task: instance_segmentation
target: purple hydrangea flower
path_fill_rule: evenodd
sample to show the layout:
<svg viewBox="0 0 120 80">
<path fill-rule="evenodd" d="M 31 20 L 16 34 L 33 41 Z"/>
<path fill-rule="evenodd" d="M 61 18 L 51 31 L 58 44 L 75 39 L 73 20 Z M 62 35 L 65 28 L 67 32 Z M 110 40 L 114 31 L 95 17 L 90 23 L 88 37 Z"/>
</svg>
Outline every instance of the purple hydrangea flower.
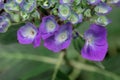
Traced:
<svg viewBox="0 0 120 80">
<path fill-rule="evenodd" d="M 60 2 L 60 4 L 71 3 L 75 0 L 59 0 Z"/>
<path fill-rule="evenodd" d="M 10 25 L 10 21 L 7 17 L 3 16 L 0 16 L 0 33 L 5 33 L 8 29 Z"/>
<path fill-rule="evenodd" d="M 99 4 L 101 0 L 87 0 L 88 3 L 94 5 L 98 4 L 98 2 Z"/>
<path fill-rule="evenodd" d="M 28 22 L 28 23 L 21 27 L 17 32 L 17 38 L 19 43 L 22 44 L 32 44 L 35 46 L 33 47 L 38 47 L 40 44 L 40 39 L 41 35 L 38 30 L 33 24 Z"/>
<path fill-rule="evenodd" d="M 96 13 L 100 15 L 104 15 L 109 13 L 112 9 L 112 7 L 111 7 L 105 3 L 101 3 L 99 4 L 95 7 L 95 9 Z"/>
<path fill-rule="evenodd" d="M 45 39 L 49 37 L 55 33 L 58 29 L 59 25 L 57 23 L 54 18 L 54 16 L 50 15 L 51 16 L 47 16 L 42 18 L 42 22 L 39 29 L 40 29 L 42 38 Z"/>
<path fill-rule="evenodd" d="M 99 25 L 93 24 L 92 24 L 89 29 L 85 32 L 84 37 L 86 42 L 85 43 L 84 47 L 82 49 L 81 53 L 83 57 L 89 60 L 96 61 L 102 61 L 104 58 L 107 52 L 108 48 L 107 37 L 107 33 L 105 27 Z"/>
<path fill-rule="evenodd" d="M 68 48 L 71 42 L 72 36 L 72 27 L 70 23 L 65 23 L 67 24 L 63 25 L 60 27 L 59 28 L 58 32 L 57 32 L 52 36 L 46 39 L 45 38 L 44 45 L 44 46 L 50 50 L 55 51 L 53 52 L 58 52 L 64 49 Z"/>
</svg>

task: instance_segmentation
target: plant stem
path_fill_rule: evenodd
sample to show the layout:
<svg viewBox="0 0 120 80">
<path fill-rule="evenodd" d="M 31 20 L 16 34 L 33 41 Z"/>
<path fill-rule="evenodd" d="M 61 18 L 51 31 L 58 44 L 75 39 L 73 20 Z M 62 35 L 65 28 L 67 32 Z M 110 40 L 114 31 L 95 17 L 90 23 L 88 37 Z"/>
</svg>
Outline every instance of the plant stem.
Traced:
<svg viewBox="0 0 120 80">
<path fill-rule="evenodd" d="M 0 54 L 0 58 L 14 59 L 27 60 L 37 61 L 46 63 L 51 64 L 52 64 L 56 65 L 53 77 L 53 79 L 51 80 L 55 80 L 58 70 L 60 67 L 60 66 L 65 64 L 65 61 L 63 61 L 63 58 L 66 53 L 63 51 L 62 51 L 59 57 L 59 59 L 53 58 L 42 56 L 35 55 L 31 54 L 24 54 L 17 52 L 19 53 L 14 53 L 10 54 L 9 52 L 1 52 Z M 83 63 L 78 62 L 73 60 L 69 60 L 70 65 L 74 68 L 79 69 L 77 70 L 82 70 L 86 71 L 95 72 L 101 74 L 105 76 L 111 77 L 115 80 L 119 80 L 120 78 L 120 76 L 116 74 L 111 72 L 97 67 Z"/>
<path fill-rule="evenodd" d="M 93 72 L 95 72 L 103 75 L 106 76 L 113 78 L 115 80 L 119 80 L 120 78 L 120 76 L 114 73 L 107 71 L 103 69 L 101 69 L 97 67 L 89 65 L 82 63 L 74 61 L 70 61 L 71 65 L 75 68 L 82 70 Z"/>
<path fill-rule="evenodd" d="M 52 80 L 55 80 L 57 75 L 57 73 L 63 61 L 64 55 L 65 55 L 65 51 L 61 51 L 60 55 L 58 60 L 59 60 L 56 64 L 52 78 Z"/>
</svg>

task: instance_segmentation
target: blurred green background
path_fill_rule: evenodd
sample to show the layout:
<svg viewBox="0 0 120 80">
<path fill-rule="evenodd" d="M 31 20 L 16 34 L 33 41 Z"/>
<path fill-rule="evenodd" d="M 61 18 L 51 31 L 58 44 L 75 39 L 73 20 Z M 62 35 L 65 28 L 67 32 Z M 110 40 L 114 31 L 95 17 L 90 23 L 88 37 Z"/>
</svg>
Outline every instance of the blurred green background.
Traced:
<svg viewBox="0 0 120 80">
<path fill-rule="evenodd" d="M 38 48 L 33 48 L 32 45 L 21 45 L 17 43 L 16 36 L 16 32 L 19 27 L 24 24 L 20 24 L 22 25 L 16 25 L 11 27 L 8 32 L 4 34 L 0 34 L 0 80 L 51 80 L 52 77 L 55 72 L 54 73 L 54 69 L 56 69 L 56 66 L 59 62 L 59 58 L 60 54 L 53 53 L 42 46 L 41 46 Z M 100 63 L 88 61 L 82 58 L 79 53 L 75 50 L 72 44 L 71 45 L 67 50 L 67 52 L 66 56 L 69 62 L 66 65 L 63 59 L 61 66 L 58 70 L 55 80 L 120 80 L 120 8 L 114 8 L 113 10 L 108 16 L 112 21 L 112 23 L 111 24 L 107 26 L 108 34 L 109 50 L 107 55 L 104 61 Z M 84 24 L 79 27 L 80 31 L 84 31 L 88 25 Z"/>
</svg>

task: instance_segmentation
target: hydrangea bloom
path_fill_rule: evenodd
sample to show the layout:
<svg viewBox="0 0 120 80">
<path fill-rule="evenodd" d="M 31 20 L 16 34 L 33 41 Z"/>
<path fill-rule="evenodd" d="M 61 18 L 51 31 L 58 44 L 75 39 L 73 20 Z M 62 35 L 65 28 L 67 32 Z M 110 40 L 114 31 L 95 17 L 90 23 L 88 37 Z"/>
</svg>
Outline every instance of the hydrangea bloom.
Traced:
<svg viewBox="0 0 120 80">
<path fill-rule="evenodd" d="M 20 44 L 33 44 L 35 48 L 36 47 L 40 45 L 40 34 L 37 28 L 31 23 L 26 23 L 25 25 L 20 28 L 17 32 L 17 38 Z"/>
<path fill-rule="evenodd" d="M 33 44 L 35 48 L 36 47 L 40 46 L 41 38 L 44 42 L 44 46 L 50 50 L 54 52 L 58 52 L 64 49 L 68 48 L 71 42 L 72 38 L 74 39 L 74 35 L 77 42 L 76 40 L 73 41 L 76 41 L 74 46 L 78 51 L 79 46 L 81 46 L 82 45 L 78 44 L 78 40 L 81 41 L 80 39 L 84 39 L 85 40 L 85 44 L 81 52 L 83 57 L 89 60 L 96 61 L 102 61 L 104 58 L 106 54 L 108 46 L 107 41 L 107 36 L 106 29 L 102 26 L 107 26 L 107 25 L 112 22 L 106 16 L 112 9 L 112 5 L 120 5 L 120 0 L 0 0 L 0 33 L 2 33 L 6 32 L 10 25 L 15 24 L 26 23 L 24 22 L 29 21 L 17 31 L 17 38 L 19 43 L 22 44 Z M 76 31 L 78 30 L 81 25 L 84 21 L 89 21 L 93 23 L 87 31 L 85 32 L 84 37 Z M 35 25 L 39 25 L 40 25 L 38 29 Z M 75 37 L 80 37 L 79 39 Z M 34 25 L 32 23 L 36 24 Z"/>
<path fill-rule="evenodd" d="M 70 23 L 65 23 L 67 24 L 62 25 L 56 33 L 48 38 L 44 41 L 44 46 L 50 50 L 55 51 L 53 52 L 58 52 L 66 48 L 70 45 L 72 37 L 72 27 Z"/>
<path fill-rule="evenodd" d="M 104 58 L 107 52 L 108 48 L 107 38 L 107 34 L 106 29 L 102 26 L 94 24 L 92 24 L 89 29 L 85 32 L 84 37 L 86 42 L 83 48 L 82 49 L 81 53 L 83 57 L 89 60 L 96 61 L 102 61 Z"/>
<path fill-rule="evenodd" d="M 43 39 L 45 39 L 52 35 L 57 31 L 59 26 L 56 21 L 55 22 L 54 16 L 50 15 L 51 16 L 47 16 L 42 18 L 42 22 L 39 29 L 40 29 L 41 33 Z"/>
</svg>

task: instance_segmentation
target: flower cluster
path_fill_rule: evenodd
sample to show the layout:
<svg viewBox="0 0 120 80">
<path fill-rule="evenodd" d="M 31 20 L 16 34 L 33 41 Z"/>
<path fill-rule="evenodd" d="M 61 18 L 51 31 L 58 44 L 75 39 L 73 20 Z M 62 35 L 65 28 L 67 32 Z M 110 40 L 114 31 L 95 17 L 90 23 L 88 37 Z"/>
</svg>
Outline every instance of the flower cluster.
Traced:
<svg viewBox="0 0 120 80">
<path fill-rule="evenodd" d="M 112 7 L 113 5 L 118 6 L 120 5 L 120 0 L 0 0 L 0 33 L 5 33 L 12 24 L 17 23 L 21 23 L 21 22 L 25 23 L 17 32 L 17 39 L 20 44 L 33 44 L 34 47 L 39 47 L 42 40 L 43 42 L 44 40 L 44 46 L 48 49 L 54 52 L 59 52 L 69 47 L 69 46 L 76 35 L 75 33 L 79 34 L 81 32 L 76 31 L 78 26 L 76 25 L 82 23 L 88 20 L 91 24 L 88 30 L 87 29 L 83 36 L 76 36 L 84 39 L 85 43 L 82 49 L 81 50 L 81 54 L 83 58 L 93 61 L 102 61 L 104 58 L 106 54 L 108 49 L 107 36 L 107 31 L 105 27 L 106 26 L 112 22 L 105 16 L 112 11 Z M 39 24 L 39 27 L 36 26 Z"/>
</svg>

